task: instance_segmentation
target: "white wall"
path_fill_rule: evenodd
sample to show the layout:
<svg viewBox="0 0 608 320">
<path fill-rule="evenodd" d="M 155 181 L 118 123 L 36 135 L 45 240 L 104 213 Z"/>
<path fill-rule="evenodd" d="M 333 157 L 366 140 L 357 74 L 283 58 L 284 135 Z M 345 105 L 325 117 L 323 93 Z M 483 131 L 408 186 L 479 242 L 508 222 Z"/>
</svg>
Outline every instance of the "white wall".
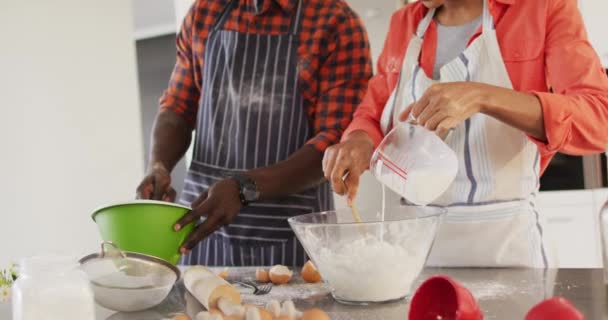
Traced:
<svg viewBox="0 0 608 320">
<path fill-rule="evenodd" d="M 590 40 L 595 49 L 596 49 L 602 60 L 604 67 L 608 68 L 608 32 L 605 31 L 608 24 L 606 21 L 606 17 L 608 13 L 608 1 L 604 0 L 580 0 L 579 3 L 588 32 Z"/>
<path fill-rule="evenodd" d="M 122 0 L 50 0 L 40 1 L 2 0 L 0 12 L 0 38 L 3 44 L 0 50 L 0 95 L 1 99 L 0 134 L 0 204 L 0 266 L 19 257 L 51 252 L 81 254 L 95 250 L 99 241 L 96 226 L 90 218 L 91 210 L 101 204 L 133 197 L 135 188 L 143 173 L 143 153 L 134 46 L 132 38 L 132 16 L 130 2 Z"/>
<path fill-rule="evenodd" d="M 141 39 L 158 36 L 175 32 L 175 11 L 173 3 L 173 0 L 131 0 L 133 8 L 134 26 L 135 31 L 133 36 L 137 39 Z"/>
</svg>

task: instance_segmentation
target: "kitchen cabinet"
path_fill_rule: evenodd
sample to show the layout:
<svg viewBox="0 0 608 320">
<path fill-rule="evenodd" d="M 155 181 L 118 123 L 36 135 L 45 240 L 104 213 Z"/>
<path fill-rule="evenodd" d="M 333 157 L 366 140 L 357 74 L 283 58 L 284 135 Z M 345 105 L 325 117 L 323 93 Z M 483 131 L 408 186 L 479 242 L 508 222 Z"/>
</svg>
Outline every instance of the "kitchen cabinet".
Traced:
<svg viewBox="0 0 608 320">
<path fill-rule="evenodd" d="M 599 213 L 602 206 L 608 197 L 608 189 L 591 190 L 559 191 L 541 192 L 538 197 L 537 204 L 542 218 L 547 222 L 546 235 L 553 244 L 553 251 L 557 256 L 559 268 L 594 268 L 602 266 L 599 220 Z"/>
</svg>

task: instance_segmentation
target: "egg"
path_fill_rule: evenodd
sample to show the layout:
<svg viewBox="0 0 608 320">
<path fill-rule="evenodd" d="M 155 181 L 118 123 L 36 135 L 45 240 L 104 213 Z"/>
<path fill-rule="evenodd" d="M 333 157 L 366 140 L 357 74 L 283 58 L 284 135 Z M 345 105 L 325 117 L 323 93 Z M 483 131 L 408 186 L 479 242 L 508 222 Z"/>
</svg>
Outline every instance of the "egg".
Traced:
<svg viewBox="0 0 608 320">
<path fill-rule="evenodd" d="M 227 320 L 231 318 L 226 318 L 224 317 L 220 314 L 212 314 L 209 312 L 207 312 L 203 311 L 196 315 L 195 320 Z"/>
<path fill-rule="evenodd" d="M 331 320 L 331 319 L 328 314 L 323 311 L 319 309 L 312 309 L 307 311 L 306 311 L 301 318 L 301 320 Z"/>
<path fill-rule="evenodd" d="M 218 276 L 224 279 L 224 280 L 228 278 L 229 272 L 227 268 L 226 267 L 223 271 L 218 274 Z"/>
<path fill-rule="evenodd" d="M 267 270 L 261 268 L 256 270 L 256 280 L 261 283 L 266 283 L 270 282 L 269 274 Z"/>
<path fill-rule="evenodd" d="M 310 283 L 317 283 L 321 281 L 321 276 L 319 272 L 312 262 L 308 261 L 303 267 L 301 273 L 302 279 L 307 282 Z"/>
<path fill-rule="evenodd" d="M 299 317 L 299 313 L 297 309 L 296 310 L 295 305 L 292 300 L 287 300 L 283 302 L 280 315 L 283 316 L 287 316 L 291 318 L 297 318 Z"/>
<path fill-rule="evenodd" d="M 271 268 L 269 272 L 269 277 L 272 283 L 278 285 L 285 284 L 289 282 L 292 276 L 292 271 L 287 268 L 286 266 L 280 265 L 276 265 Z"/>
<path fill-rule="evenodd" d="M 210 314 L 213 315 L 217 314 L 218 315 L 223 315 L 221 311 L 220 310 L 215 308 L 211 308 L 209 311 Z"/>
<path fill-rule="evenodd" d="M 279 317 L 281 312 L 281 307 L 280 303 L 276 300 L 270 300 L 266 305 L 266 310 L 268 310 L 273 316 L 274 317 Z"/>
<path fill-rule="evenodd" d="M 258 308 L 261 318 L 261 320 L 273 320 L 273 315 L 268 311 L 264 309 L 260 308 Z"/>
<path fill-rule="evenodd" d="M 180 314 L 175 316 L 174 316 L 172 320 L 191 320 L 191 319 L 188 315 L 184 314 Z"/>
</svg>

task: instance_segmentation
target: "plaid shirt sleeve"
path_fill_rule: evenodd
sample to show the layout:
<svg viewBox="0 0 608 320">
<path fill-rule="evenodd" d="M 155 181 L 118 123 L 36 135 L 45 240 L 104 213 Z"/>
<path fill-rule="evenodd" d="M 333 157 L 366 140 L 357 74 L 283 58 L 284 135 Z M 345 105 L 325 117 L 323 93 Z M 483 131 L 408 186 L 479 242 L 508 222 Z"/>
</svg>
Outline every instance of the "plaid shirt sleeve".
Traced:
<svg viewBox="0 0 608 320">
<path fill-rule="evenodd" d="M 328 56 L 321 64 L 319 75 L 319 95 L 315 106 L 309 110 L 309 116 L 312 120 L 315 136 L 306 143 L 322 153 L 328 147 L 339 142 L 343 133 L 350 123 L 356 107 L 362 99 L 373 72 L 369 44 L 366 32 L 361 21 L 355 13 L 348 10 L 348 16 L 338 20 L 334 35 L 328 38 L 327 43 Z"/>
<path fill-rule="evenodd" d="M 192 32 L 195 19 L 196 9 L 196 5 L 193 5 L 186 16 L 176 40 L 177 54 L 176 63 L 170 79 L 168 88 L 165 90 L 160 99 L 160 109 L 171 111 L 183 117 L 187 122 L 193 126 L 196 120 L 199 99 L 201 91 L 200 83 L 199 79 L 200 75 L 196 73 L 195 62 L 193 58 L 192 41 Z"/>
</svg>

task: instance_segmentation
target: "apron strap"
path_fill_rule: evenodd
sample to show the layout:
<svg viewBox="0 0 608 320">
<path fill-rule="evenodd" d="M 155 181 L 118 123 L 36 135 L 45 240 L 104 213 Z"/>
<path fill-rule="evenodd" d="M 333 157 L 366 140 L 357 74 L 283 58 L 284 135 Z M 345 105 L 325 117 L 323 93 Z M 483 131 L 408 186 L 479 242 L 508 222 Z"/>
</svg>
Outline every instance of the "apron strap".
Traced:
<svg viewBox="0 0 608 320">
<path fill-rule="evenodd" d="M 488 1 L 484 0 L 483 4 L 482 23 L 482 34 L 487 33 L 483 31 L 490 30 L 494 30 L 495 28 L 493 16 L 491 14 L 489 10 Z"/>
<path fill-rule="evenodd" d="M 428 10 L 427 14 L 419 24 L 415 35 L 422 39 L 423 39 L 426 32 L 430 24 L 434 17 L 436 10 L 435 8 Z"/>
<path fill-rule="evenodd" d="M 215 31 L 219 31 L 219 30 L 224 24 L 231 11 L 235 8 L 238 1 L 236 0 L 230 0 L 230 2 L 224 8 L 222 12 L 214 25 L 212 29 Z"/>
<path fill-rule="evenodd" d="M 213 31 L 218 31 L 224 24 L 230 13 L 235 8 L 238 1 L 236 0 L 231 0 L 229 4 L 225 7 L 213 27 Z M 296 36 L 299 32 L 301 27 L 302 9 L 302 0 L 299 0 L 297 6 L 296 14 L 295 15 L 291 22 L 290 31 L 290 35 Z"/>
<path fill-rule="evenodd" d="M 302 0 L 299 0 L 297 6 L 296 14 L 295 15 L 291 20 L 291 26 L 290 28 L 292 37 L 293 36 L 297 36 L 299 32 L 301 27 L 302 9 Z"/>
</svg>

